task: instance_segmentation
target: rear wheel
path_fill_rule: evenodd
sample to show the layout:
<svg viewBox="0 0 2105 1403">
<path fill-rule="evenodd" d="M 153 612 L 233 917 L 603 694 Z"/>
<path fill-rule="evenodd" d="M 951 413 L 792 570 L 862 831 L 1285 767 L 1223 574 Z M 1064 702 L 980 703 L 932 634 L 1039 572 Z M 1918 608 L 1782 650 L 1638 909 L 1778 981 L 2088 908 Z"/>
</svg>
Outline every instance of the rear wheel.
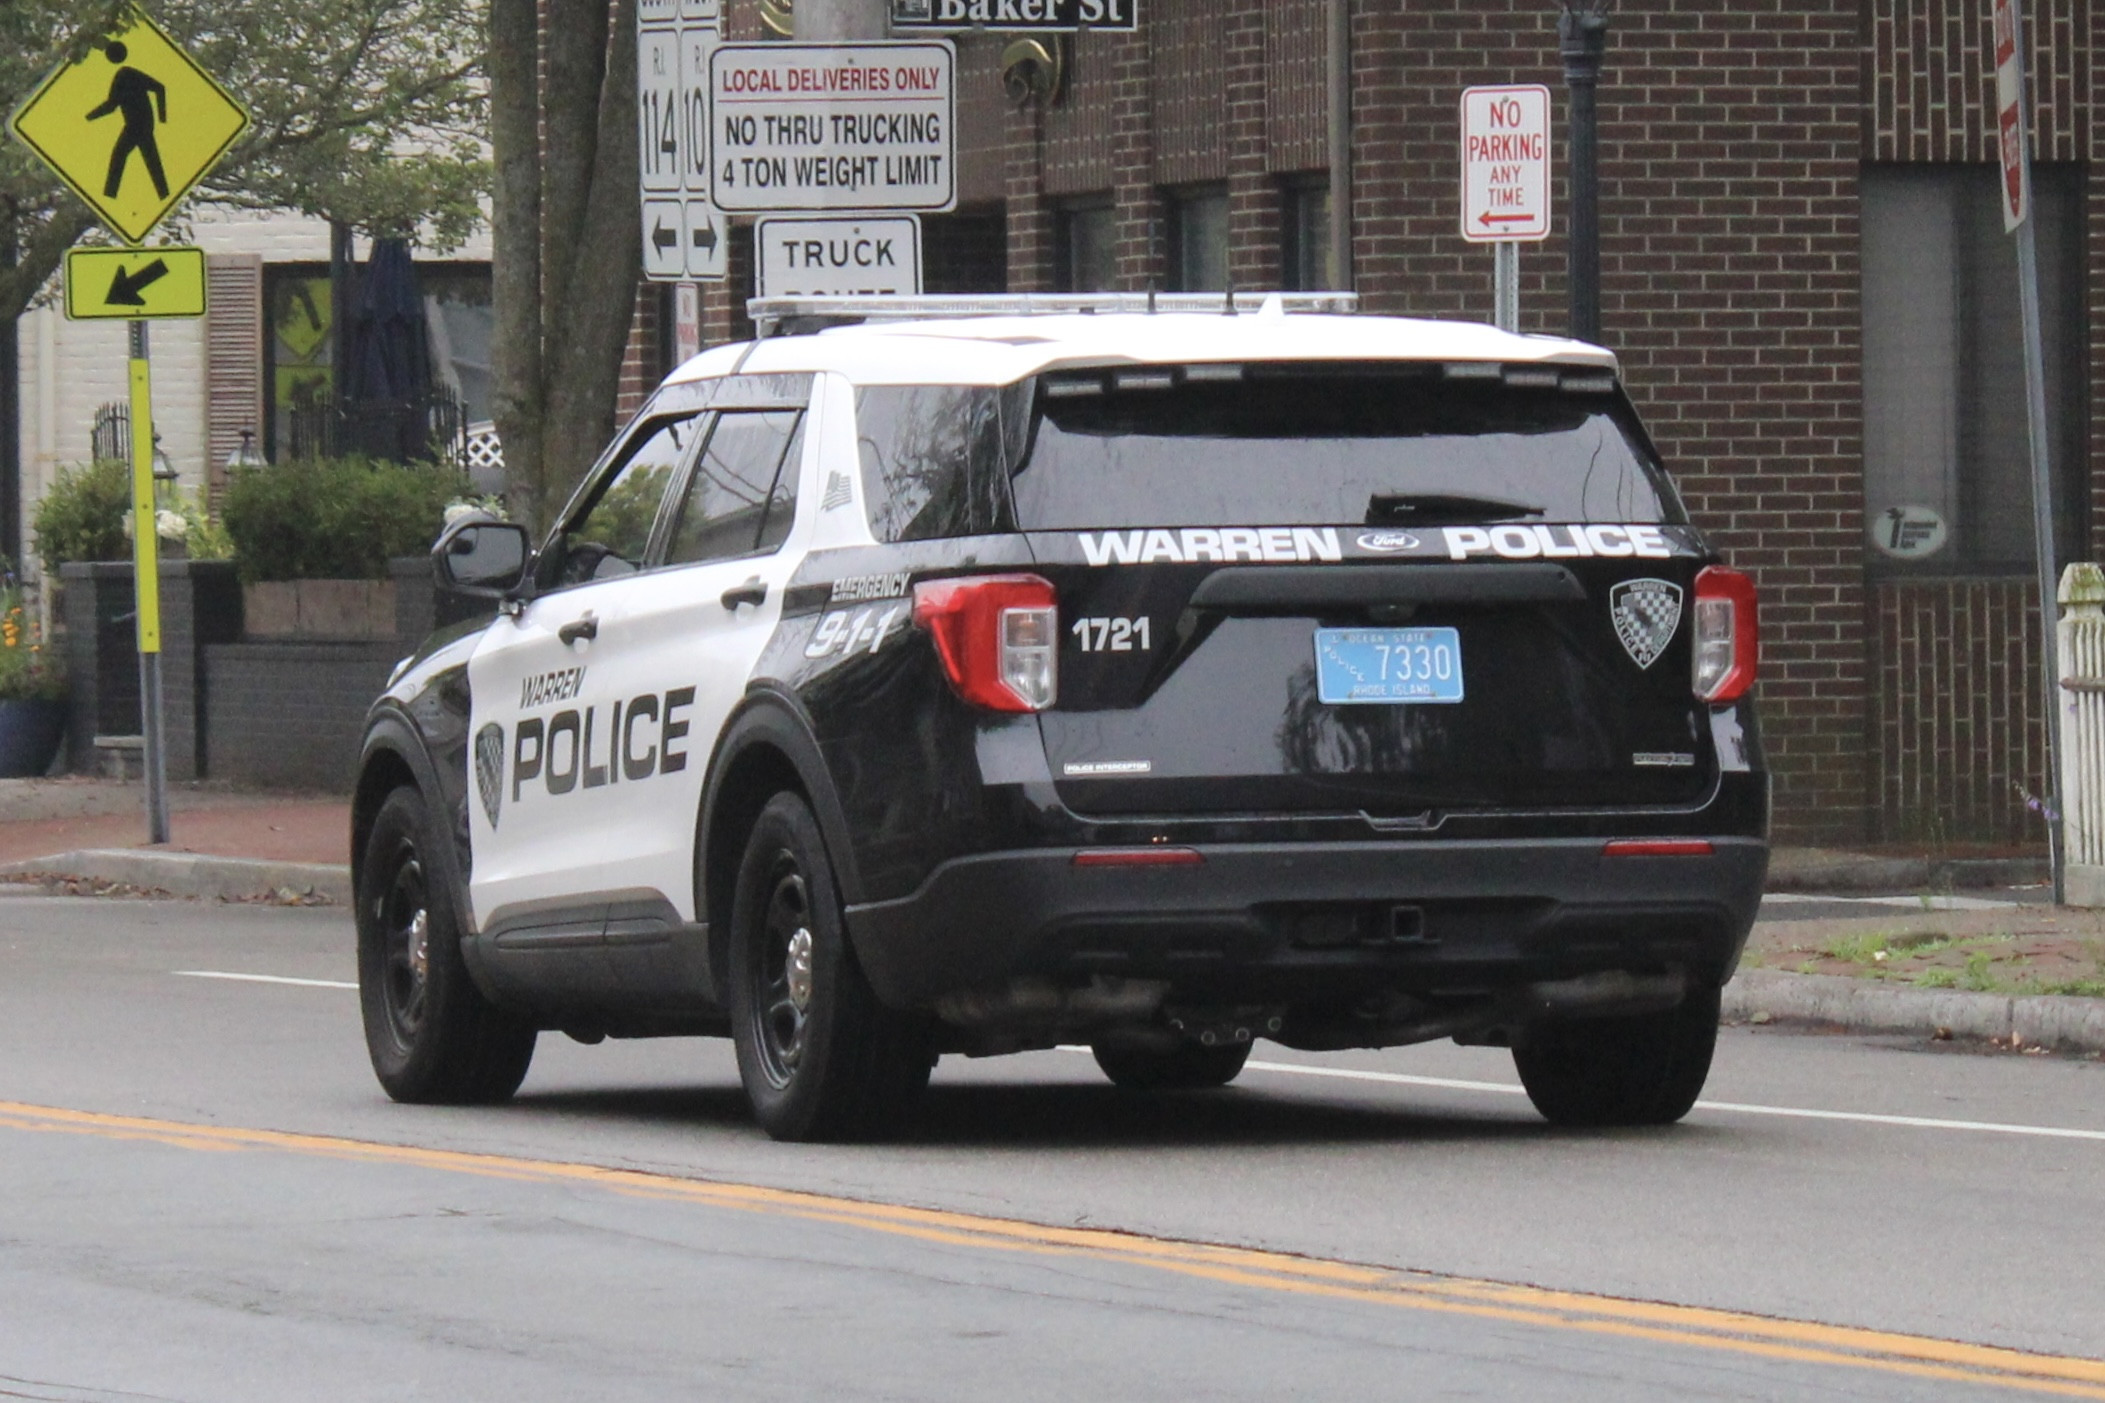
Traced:
<svg viewBox="0 0 2105 1403">
<path fill-rule="evenodd" d="M 757 1119 L 770 1136 L 786 1141 L 874 1138 L 894 1130 L 927 1082 L 933 1062 L 926 1021 L 882 1006 L 863 973 L 847 939 L 838 892 L 817 821 L 801 796 L 783 792 L 769 801 L 754 824 L 735 887 L 730 948 L 731 1016 L 740 1074 Z"/>
<path fill-rule="evenodd" d="M 1168 1052 L 1100 1045 L 1091 1049 L 1100 1069 L 1118 1088 L 1142 1091 L 1204 1089 L 1223 1087 L 1234 1080 L 1243 1068 L 1252 1050 L 1249 1042 L 1209 1047 L 1187 1042 Z"/>
<path fill-rule="evenodd" d="M 493 1006 L 473 984 L 463 961 L 453 907 L 431 863 L 433 830 L 421 792 L 406 786 L 391 793 L 377 814 L 361 867 L 356 916 L 361 1009 L 370 1058 L 383 1088 L 397 1102 L 462 1104 L 491 1103 L 507 1100 L 523 1081 L 535 1049 L 536 1029 Z"/>
<path fill-rule="evenodd" d="M 1574 1126 L 1626 1126 L 1668 1124 L 1685 1117 L 1699 1096 L 1711 1064 L 1720 1018 L 1720 990 L 1705 984 L 1691 990 L 1679 1007 L 1660 1013 L 1564 1022 L 1536 1028 L 1512 1054 L 1522 1082 L 1537 1111 L 1554 1124 Z"/>
</svg>

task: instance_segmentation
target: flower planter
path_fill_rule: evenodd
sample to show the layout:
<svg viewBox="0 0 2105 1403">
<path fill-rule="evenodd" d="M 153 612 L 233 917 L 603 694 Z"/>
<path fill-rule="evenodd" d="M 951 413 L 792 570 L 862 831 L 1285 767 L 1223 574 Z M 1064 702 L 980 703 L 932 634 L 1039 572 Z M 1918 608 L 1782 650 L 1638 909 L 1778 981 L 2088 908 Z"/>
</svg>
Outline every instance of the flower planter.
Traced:
<svg viewBox="0 0 2105 1403">
<path fill-rule="evenodd" d="M 0 700 L 0 778 L 40 777 L 49 770 L 57 754 L 66 723 L 67 704 L 63 699 L 29 699 Z"/>
</svg>

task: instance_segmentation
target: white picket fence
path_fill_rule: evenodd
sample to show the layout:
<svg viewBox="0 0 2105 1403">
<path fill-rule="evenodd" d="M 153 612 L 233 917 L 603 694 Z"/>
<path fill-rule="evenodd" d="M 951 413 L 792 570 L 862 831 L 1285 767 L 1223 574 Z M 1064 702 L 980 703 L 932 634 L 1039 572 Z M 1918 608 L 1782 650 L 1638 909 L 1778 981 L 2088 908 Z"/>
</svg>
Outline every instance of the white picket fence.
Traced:
<svg viewBox="0 0 2105 1403">
<path fill-rule="evenodd" d="M 2057 653 L 2063 722 L 2060 776 L 2068 898 L 2071 905 L 2105 906 L 2105 569 L 2094 563 L 2076 563 L 2065 568 L 2058 587 Z"/>
</svg>

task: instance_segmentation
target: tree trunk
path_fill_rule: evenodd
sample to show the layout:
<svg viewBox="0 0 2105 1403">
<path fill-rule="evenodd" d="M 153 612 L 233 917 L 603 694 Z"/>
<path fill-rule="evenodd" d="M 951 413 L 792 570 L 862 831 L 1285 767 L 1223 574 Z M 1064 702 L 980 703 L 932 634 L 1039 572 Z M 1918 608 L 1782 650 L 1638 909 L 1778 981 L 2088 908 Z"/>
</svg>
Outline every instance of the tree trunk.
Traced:
<svg viewBox="0 0 2105 1403">
<path fill-rule="evenodd" d="M 547 0 L 545 20 L 538 19 L 536 0 L 491 0 L 489 68 L 493 159 L 493 262 L 495 417 L 505 457 L 509 510 L 536 531 L 546 527 L 612 432 L 619 375 L 641 269 L 634 89 L 636 56 L 634 0 Z"/>
</svg>

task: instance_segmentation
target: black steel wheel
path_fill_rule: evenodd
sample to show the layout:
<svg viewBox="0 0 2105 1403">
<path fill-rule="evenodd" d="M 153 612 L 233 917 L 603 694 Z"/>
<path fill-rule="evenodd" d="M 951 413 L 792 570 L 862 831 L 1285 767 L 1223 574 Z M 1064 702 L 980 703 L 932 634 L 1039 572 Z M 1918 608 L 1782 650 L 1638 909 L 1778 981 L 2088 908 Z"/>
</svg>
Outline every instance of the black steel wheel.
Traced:
<svg viewBox="0 0 2105 1403">
<path fill-rule="evenodd" d="M 816 819 L 801 796 L 785 792 L 771 799 L 754 822 L 734 892 L 729 966 L 732 1028 L 741 1076 L 756 1117 L 771 1137 L 784 1140 L 841 1140 L 879 1137 L 896 1129 L 928 1078 L 932 1063 L 926 1019 L 884 1007 L 871 988 L 849 944 L 832 869 Z"/>
<path fill-rule="evenodd" d="M 1239 1075 L 1250 1055 L 1252 1044 L 1242 1043 L 1208 1046 L 1187 1042 L 1170 1051 L 1104 1046 L 1092 1047 L 1096 1062 L 1111 1082 L 1122 1089 L 1144 1091 L 1213 1089 L 1226 1086 Z"/>
<path fill-rule="evenodd" d="M 1533 1028 L 1512 1053 L 1521 1081 L 1537 1111 L 1554 1124 L 1570 1126 L 1628 1126 L 1669 1124 L 1683 1118 L 1698 1100 L 1712 1061 L 1720 1019 L 1720 990 L 1708 984 L 1691 989 L 1680 1006 L 1663 1012 L 1619 1017 L 1571 1020 Z"/>
<path fill-rule="evenodd" d="M 378 812 L 361 863 L 356 915 L 361 1006 L 369 1054 L 378 1078 L 390 1097 L 403 1102 L 469 1104 L 508 1100 L 525 1077 L 535 1048 L 536 1029 L 493 1006 L 474 985 L 463 962 L 453 907 L 432 866 L 428 809 L 419 791 L 406 786 L 392 793 Z"/>
</svg>

